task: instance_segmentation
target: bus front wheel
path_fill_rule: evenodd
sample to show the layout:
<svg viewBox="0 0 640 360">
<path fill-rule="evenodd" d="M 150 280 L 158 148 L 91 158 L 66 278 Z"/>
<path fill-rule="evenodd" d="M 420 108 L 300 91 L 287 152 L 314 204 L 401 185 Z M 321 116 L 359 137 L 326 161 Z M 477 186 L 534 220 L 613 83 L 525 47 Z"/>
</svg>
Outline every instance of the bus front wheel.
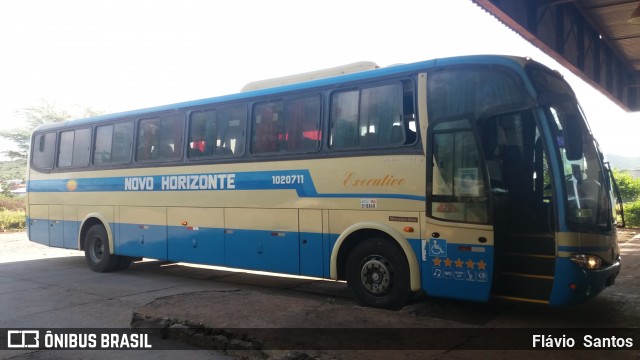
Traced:
<svg viewBox="0 0 640 360">
<path fill-rule="evenodd" d="M 355 295 L 359 304 L 363 306 L 392 309 L 396 310 L 402 308 L 407 302 L 411 295 L 409 275 L 409 267 L 403 251 L 397 246 L 388 240 L 381 238 L 373 238 L 362 242 L 355 247 L 348 257 L 346 265 L 346 277 L 348 285 Z"/>
<path fill-rule="evenodd" d="M 85 241 L 84 245 L 85 253 L 85 258 L 89 267 L 96 272 L 106 272 L 125 269 L 130 264 L 131 260 L 129 258 L 111 254 L 110 251 L 107 232 L 102 225 L 97 224 L 90 227 L 85 236 Z"/>
</svg>

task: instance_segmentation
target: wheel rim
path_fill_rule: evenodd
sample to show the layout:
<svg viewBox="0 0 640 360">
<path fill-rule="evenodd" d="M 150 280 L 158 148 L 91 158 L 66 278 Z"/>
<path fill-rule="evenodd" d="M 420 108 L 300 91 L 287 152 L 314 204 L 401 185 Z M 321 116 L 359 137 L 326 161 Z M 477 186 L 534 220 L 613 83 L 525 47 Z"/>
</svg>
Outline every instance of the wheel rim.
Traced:
<svg viewBox="0 0 640 360">
<path fill-rule="evenodd" d="M 102 261 L 104 254 L 104 245 L 103 241 L 99 236 L 95 235 L 91 238 L 91 245 L 89 253 L 91 258 L 92 262 L 97 263 L 101 261 Z"/>
<path fill-rule="evenodd" d="M 394 272 L 392 267 L 388 260 L 380 256 L 372 256 L 365 259 L 361 268 L 361 274 L 360 272 L 361 281 L 366 290 L 372 294 L 377 295 L 384 295 L 389 292 L 393 284 L 393 274 Z"/>
</svg>

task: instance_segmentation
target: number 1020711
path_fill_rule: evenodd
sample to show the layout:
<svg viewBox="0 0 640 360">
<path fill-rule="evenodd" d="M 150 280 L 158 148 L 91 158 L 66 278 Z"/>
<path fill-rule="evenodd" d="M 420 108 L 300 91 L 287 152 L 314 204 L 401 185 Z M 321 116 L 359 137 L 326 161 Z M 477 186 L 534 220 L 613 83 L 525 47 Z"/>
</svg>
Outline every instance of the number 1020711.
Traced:
<svg viewBox="0 0 640 360">
<path fill-rule="evenodd" d="M 272 176 L 272 183 L 275 185 L 280 185 L 299 184 L 303 184 L 304 182 L 304 175 L 278 175 L 276 176 Z"/>
</svg>

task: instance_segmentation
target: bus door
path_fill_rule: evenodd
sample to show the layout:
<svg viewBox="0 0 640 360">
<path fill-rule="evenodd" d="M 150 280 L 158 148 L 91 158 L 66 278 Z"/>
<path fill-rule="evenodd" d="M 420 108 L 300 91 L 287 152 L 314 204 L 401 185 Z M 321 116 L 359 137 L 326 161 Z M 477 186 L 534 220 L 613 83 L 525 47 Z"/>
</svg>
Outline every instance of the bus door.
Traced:
<svg viewBox="0 0 640 360">
<path fill-rule="evenodd" d="M 552 290 L 555 270 L 556 250 L 554 234 L 555 218 L 553 208 L 551 178 L 548 167 L 542 133 L 536 123 L 533 110 L 521 110 L 499 114 L 483 119 L 480 124 L 482 142 L 491 185 L 493 226 L 495 230 L 494 274 L 492 298 L 522 301 L 544 304 L 548 303 Z"/>
<path fill-rule="evenodd" d="M 428 132 L 428 158 L 432 159 L 432 165 L 427 167 L 427 188 L 426 231 L 423 235 L 422 246 L 422 286 L 428 295 L 478 301 L 488 301 L 491 291 L 493 272 L 494 231 L 490 209 L 490 194 L 485 163 L 471 116 L 450 119 L 431 123 Z"/>
</svg>

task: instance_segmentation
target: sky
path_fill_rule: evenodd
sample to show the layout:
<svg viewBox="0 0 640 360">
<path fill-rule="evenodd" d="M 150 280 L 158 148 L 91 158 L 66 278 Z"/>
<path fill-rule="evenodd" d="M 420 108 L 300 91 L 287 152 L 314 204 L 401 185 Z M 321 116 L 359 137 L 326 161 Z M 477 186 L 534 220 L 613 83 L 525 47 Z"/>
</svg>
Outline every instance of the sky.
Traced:
<svg viewBox="0 0 640 360">
<path fill-rule="evenodd" d="M 640 129 L 640 113 L 627 113 L 469 0 L 81 0 L 1 0 L 0 8 L 0 131 L 25 126 L 19 111 L 46 101 L 71 112 L 88 107 L 110 113 L 199 99 L 238 92 L 248 82 L 342 65 L 360 61 L 372 61 L 384 66 L 450 56 L 477 54 L 501 54 L 531 57 L 562 73 L 575 90 L 593 131 L 606 154 L 640 156 L 640 146 L 633 146 Z M 0 150 L 10 145 L 0 139 Z"/>
</svg>

